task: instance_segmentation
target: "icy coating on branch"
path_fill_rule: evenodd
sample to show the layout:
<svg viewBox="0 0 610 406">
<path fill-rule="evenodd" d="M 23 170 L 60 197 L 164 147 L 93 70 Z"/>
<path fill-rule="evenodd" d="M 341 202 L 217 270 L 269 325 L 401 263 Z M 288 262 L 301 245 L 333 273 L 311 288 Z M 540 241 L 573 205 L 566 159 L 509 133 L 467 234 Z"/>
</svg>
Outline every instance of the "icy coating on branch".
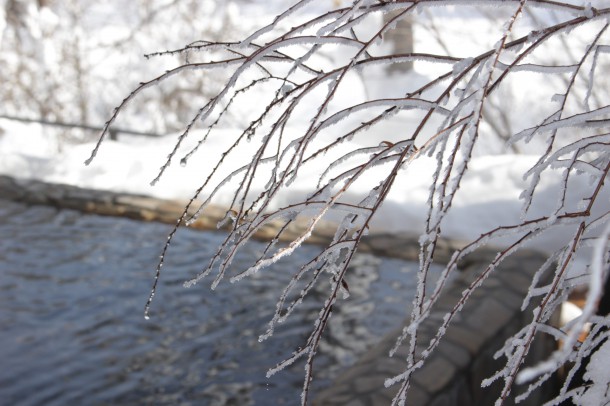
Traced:
<svg viewBox="0 0 610 406">
<path fill-rule="evenodd" d="M 145 313 L 147 318 L 168 249 L 180 226 L 196 220 L 221 189 L 231 189 L 233 198 L 221 226 L 229 227 L 227 235 L 207 265 L 185 285 L 191 286 L 214 273 L 212 289 L 228 277 L 232 283 L 258 273 L 297 250 L 325 220 L 332 221 L 336 229 L 331 243 L 293 272 L 292 280 L 279 295 L 277 308 L 260 340 L 268 338 L 308 297 L 314 284 L 328 283 L 328 294 L 306 343 L 267 373 L 271 376 L 304 357 L 306 369 L 301 403 L 308 403 L 316 353 L 334 306 L 350 293 L 346 278 L 351 260 L 379 208 L 394 185 L 417 159 L 434 159 L 437 168 L 429 180 L 428 204 L 420 246 L 418 282 L 409 324 L 397 339 L 396 349 L 404 340 L 410 343 L 403 374 L 388 378 L 385 384 L 399 386 L 393 404 L 406 405 L 412 373 L 422 366 L 471 295 L 506 258 L 536 239 L 556 233 L 563 236 L 532 281 L 524 306 L 534 300 L 538 305 L 527 325 L 496 354 L 506 358 L 506 366 L 480 384 L 503 380 L 503 391 L 495 404 L 503 404 L 515 383 L 532 382 L 524 397 L 562 367 L 571 368 L 555 404 L 567 398 L 579 401 L 607 400 L 607 392 L 596 386 L 608 383 L 596 357 L 608 353 L 609 317 L 596 311 L 608 275 L 610 215 L 606 182 L 610 168 L 610 109 L 607 79 L 598 73 L 608 70 L 608 4 L 603 1 L 580 5 L 557 1 L 355 1 L 349 6 L 320 10 L 314 1 L 299 1 L 241 42 L 196 42 L 181 49 L 156 53 L 155 57 L 184 53 L 190 60 L 135 88 L 113 112 L 88 162 L 94 157 L 104 137 L 125 106 L 147 88 L 187 72 L 223 69 L 232 73 L 222 88 L 201 107 L 177 139 L 155 181 L 170 167 L 195 126 L 204 127 L 205 134 L 181 160 L 197 159 L 214 160 L 215 165 L 203 178 L 164 245 Z M 511 224 L 498 224 L 455 252 L 430 294 L 425 294 L 436 249 L 469 164 L 483 144 L 493 142 L 538 156 L 538 160 L 523 176 L 521 220 Z M 486 244 L 499 246 L 498 254 L 447 314 L 435 338 L 422 349 L 417 332 L 462 259 Z M 453 13 L 477 13 L 482 7 L 497 28 L 482 47 L 456 49 L 446 45 L 443 28 L 425 19 L 440 9 L 444 18 Z M 240 97 L 262 87 L 269 97 L 259 100 L 246 125 L 229 140 L 221 156 L 206 156 L 205 143 L 214 140 L 219 123 L 240 112 Z M 353 75 L 363 78 L 406 60 L 426 74 L 393 75 L 396 91 L 390 95 L 371 91 L 355 97 L 346 84 Z M 389 32 L 404 17 L 437 39 L 438 47 L 403 54 L 393 52 L 385 41 Z M 590 292 L 581 318 L 561 329 L 548 325 L 550 316 L 573 291 L 585 287 Z M 277 231 L 256 261 L 246 270 L 232 270 L 230 264 L 257 231 L 274 224 Z M 565 346 L 542 365 L 519 372 L 537 332 L 563 340 Z M 315 179 L 307 197 L 278 203 L 279 196 L 304 177 Z M 553 209 L 543 213 L 531 209 L 535 200 L 553 195 Z M 538 286 L 541 272 L 554 272 L 550 286 Z M 543 178 L 556 179 L 554 193 L 545 195 Z M 577 338 L 587 322 L 593 327 L 582 343 Z M 578 368 L 586 367 L 585 383 L 574 380 Z M 508 106 L 503 100 L 516 90 L 519 100 Z M 277 247 L 281 236 L 292 235 L 289 245 Z M 368 185 L 369 194 L 355 193 L 356 185 Z M 240 162 L 238 151 L 246 149 L 251 159 Z M 291 235 L 298 220 L 308 219 L 306 225 Z M 399 128 L 391 126 L 398 117 L 409 117 Z M 199 197 L 204 204 L 190 208 Z M 591 364 L 581 366 L 591 356 Z"/>
</svg>

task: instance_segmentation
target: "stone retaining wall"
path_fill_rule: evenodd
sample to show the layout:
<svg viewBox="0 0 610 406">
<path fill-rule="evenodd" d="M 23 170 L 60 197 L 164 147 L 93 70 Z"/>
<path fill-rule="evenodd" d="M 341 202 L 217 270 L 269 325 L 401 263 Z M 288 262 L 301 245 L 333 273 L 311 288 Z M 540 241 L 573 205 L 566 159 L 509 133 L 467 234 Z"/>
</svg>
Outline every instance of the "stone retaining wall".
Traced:
<svg viewBox="0 0 610 406">
<path fill-rule="evenodd" d="M 127 217 L 138 220 L 175 224 L 189 201 L 185 200 L 168 200 L 139 195 L 81 188 L 69 185 L 14 178 L 0 175 L 0 198 L 32 205 L 46 205 L 102 215 Z M 359 252 L 410 260 L 417 260 L 419 252 L 418 236 L 388 234 L 380 233 L 373 229 L 360 243 Z M 197 221 L 190 225 L 190 228 L 210 230 L 218 230 L 217 224 L 225 215 L 226 209 L 209 204 Z M 333 237 L 335 229 L 333 224 L 321 222 L 306 242 L 316 244 L 327 244 Z M 460 246 L 458 242 L 447 240 L 439 241 L 435 258 L 441 262 L 449 259 L 454 250 Z M 283 241 L 291 241 L 298 236 L 300 231 L 304 229 L 306 220 L 294 222 L 279 238 Z M 254 237 L 267 240 L 273 238 L 283 223 L 278 222 L 261 228 Z M 198 201 L 189 210 L 190 215 L 200 206 Z"/>
<path fill-rule="evenodd" d="M 494 359 L 494 353 L 501 348 L 505 341 L 531 320 L 534 303 L 524 311 L 519 310 L 533 274 L 545 260 L 544 256 L 530 252 L 520 252 L 509 258 L 489 276 L 482 286 L 473 295 L 449 327 L 436 349 L 421 368 L 414 373 L 407 397 L 407 405 L 446 406 L 493 405 L 503 387 L 503 381 L 497 381 L 489 387 L 481 388 L 482 380 L 491 376 L 503 367 L 505 358 Z M 388 354 L 400 332 L 398 329 L 384 337 L 381 341 L 335 381 L 333 386 L 318 394 L 313 405 L 345 405 L 349 406 L 388 405 L 398 390 L 397 386 L 384 388 L 384 379 L 403 373 L 409 343 L 402 344 L 393 358 L 389 358 Z M 452 309 L 470 283 L 493 258 L 481 256 L 479 262 L 472 263 L 465 268 L 442 295 L 428 319 L 419 327 L 418 342 L 428 344 L 436 333 L 446 313 Z M 526 365 L 532 365 L 547 358 L 555 348 L 556 343 L 546 335 L 536 339 L 526 359 Z M 540 405 L 555 396 L 557 389 L 552 379 L 519 405 Z M 515 396 L 524 390 L 514 385 L 512 395 L 503 405 L 513 405 Z"/>
<path fill-rule="evenodd" d="M 533 274 L 544 260 L 542 255 L 530 252 L 520 252 L 507 259 L 475 293 L 448 329 L 442 341 L 421 369 L 414 374 L 408 397 L 408 405 L 491 405 L 497 397 L 500 382 L 482 390 L 479 383 L 502 367 L 504 359 L 494 360 L 493 355 L 507 339 L 531 320 L 531 308 L 522 313 L 520 308 Z M 156 221 L 175 224 L 188 202 L 158 199 L 145 196 L 78 188 L 73 186 L 18 179 L 0 175 L 0 198 L 30 204 L 48 205 L 104 215 L 121 216 L 147 221 Z M 406 343 L 393 359 L 388 357 L 388 351 L 393 346 L 400 329 L 384 338 L 338 378 L 332 387 L 317 395 L 314 405 L 388 405 L 398 387 L 384 388 L 384 379 L 403 372 Z M 421 343 L 429 343 L 443 317 L 461 296 L 462 292 L 493 257 L 497 251 L 490 249 L 481 249 L 460 264 L 461 272 L 444 292 L 432 314 L 421 326 L 419 337 Z M 408 235 L 400 236 L 372 232 L 361 242 L 360 251 L 409 260 L 418 260 L 419 245 L 415 236 Z M 217 230 L 216 224 L 224 217 L 225 210 L 212 205 L 191 228 Z M 556 344 L 543 336 L 530 351 L 527 362 L 531 364 L 547 358 Z M 323 244 L 329 242 L 334 232 L 332 223 L 318 227 L 308 242 Z M 442 240 L 436 250 L 436 261 L 445 262 L 460 244 L 454 241 Z M 541 388 L 523 405 L 540 405 L 555 390 L 552 383 Z M 259 231 L 258 238 L 272 238 L 278 229 L 272 225 Z M 303 224 L 298 222 L 282 238 L 289 239 L 296 236 Z M 513 404 L 512 399 L 504 404 Z"/>
</svg>

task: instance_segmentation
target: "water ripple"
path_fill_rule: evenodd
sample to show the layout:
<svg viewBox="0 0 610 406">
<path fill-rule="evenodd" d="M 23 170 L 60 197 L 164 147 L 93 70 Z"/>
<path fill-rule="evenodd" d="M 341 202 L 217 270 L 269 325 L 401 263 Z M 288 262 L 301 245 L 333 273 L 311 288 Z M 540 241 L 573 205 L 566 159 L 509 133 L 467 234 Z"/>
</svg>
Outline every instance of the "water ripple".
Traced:
<svg viewBox="0 0 610 406">
<path fill-rule="evenodd" d="M 323 285 L 307 299 L 300 310 L 279 327 L 272 338 L 262 344 L 257 341 L 274 311 L 276 299 L 291 276 L 289 270 L 314 256 L 320 248 L 307 247 L 255 277 L 233 285 L 227 282 L 212 291 L 203 283 L 191 289 L 182 289 L 182 283 L 199 272 L 224 236 L 216 233 L 185 230 L 180 232 L 168 256 L 152 319 L 146 322 L 141 313 L 151 285 L 155 264 L 169 229 L 166 225 L 90 215 L 44 207 L 29 207 L 0 200 L 0 360 L 0 400 L 7 405 L 70 405 L 194 404 L 201 405 L 246 404 L 298 404 L 303 375 L 302 363 L 269 379 L 264 378 L 266 370 L 301 345 L 309 333 L 328 288 Z M 400 323 L 412 298 L 413 275 L 404 271 L 410 264 L 394 260 L 381 260 L 368 256 L 358 256 L 348 278 L 351 294 L 349 299 L 337 305 L 317 363 L 322 372 L 315 382 L 315 388 L 324 387 L 339 369 L 354 361 L 358 354 Z M 241 257 L 235 259 L 235 269 L 242 269 L 263 246 L 253 242 Z"/>
</svg>

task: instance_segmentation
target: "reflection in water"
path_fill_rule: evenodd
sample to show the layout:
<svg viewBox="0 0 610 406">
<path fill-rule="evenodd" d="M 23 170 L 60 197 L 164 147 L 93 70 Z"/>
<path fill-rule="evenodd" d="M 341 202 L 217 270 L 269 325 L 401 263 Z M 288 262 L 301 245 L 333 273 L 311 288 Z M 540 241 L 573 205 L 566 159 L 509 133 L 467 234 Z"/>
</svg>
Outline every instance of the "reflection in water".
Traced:
<svg viewBox="0 0 610 406">
<path fill-rule="evenodd" d="M 279 326 L 272 338 L 262 343 L 257 341 L 272 316 L 278 295 L 289 280 L 295 267 L 315 256 L 320 247 L 305 247 L 284 261 L 237 284 L 223 283 L 213 292 L 204 281 L 191 289 L 184 289 L 181 284 L 200 270 L 222 239 L 221 234 L 181 230 L 170 251 L 149 322 L 143 319 L 143 306 L 149 292 L 157 259 L 169 229 L 167 225 L 88 215 L 45 207 L 28 207 L 0 200 L 0 398 L 5 405 L 136 404 L 198 405 L 249 404 L 298 404 L 304 365 L 299 363 L 267 380 L 265 372 L 303 343 L 310 331 L 328 288 L 321 285 L 286 322 Z M 316 363 L 315 388 L 324 387 L 339 369 L 355 361 L 357 355 L 402 321 L 412 298 L 415 265 L 395 260 L 381 260 L 362 255 L 357 257 L 348 277 L 351 297 L 336 304 L 327 335 Z M 234 262 L 234 270 L 243 269 L 263 245 L 252 242 Z"/>
</svg>

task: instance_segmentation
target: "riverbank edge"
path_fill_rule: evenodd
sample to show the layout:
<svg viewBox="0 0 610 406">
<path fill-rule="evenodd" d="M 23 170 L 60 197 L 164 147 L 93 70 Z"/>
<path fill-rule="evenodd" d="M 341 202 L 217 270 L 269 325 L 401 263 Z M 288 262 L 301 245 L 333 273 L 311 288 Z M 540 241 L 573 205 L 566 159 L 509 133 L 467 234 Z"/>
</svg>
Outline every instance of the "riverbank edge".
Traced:
<svg viewBox="0 0 610 406">
<path fill-rule="evenodd" d="M 188 200 L 174 200 L 162 199 L 140 194 L 135 194 L 85 188 L 59 183 L 50 183 L 37 180 L 16 178 L 0 174 L 0 198 L 30 205 L 44 205 L 64 209 L 70 209 L 97 215 L 125 217 L 141 221 L 149 221 L 170 224 L 176 224 L 188 204 Z M 420 249 L 417 235 L 385 233 L 378 230 L 372 230 L 360 242 L 358 252 L 412 261 L 418 261 Z M 213 231 L 226 230 L 231 224 L 218 228 L 218 224 L 225 216 L 227 209 L 216 205 L 208 205 L 201 216 L 187 227 L 194 229 Z M 336 224 L 321 221 L 305 243 L 311 244 L 326 245 L 333 240 Z M 435 251 L 435 261 L 440 264 L 448 262 L 455 250 L 463 246 L 462 242 L 446 239 L 440 239 Z M 300 236 L 307 225 L 307 219 L 297 219 L 280 236 L 279 241 L 289 242 Z M 284 223 L 278 221 L 264 226 L 254 235 L 255 239 L 268 241 L 274 238 Z M 188 209 L 187 214 L 193 214 L 202 202 L 196 201 Z M 497 250 L 482 248 L 483 257 Z"/>
</svg>

